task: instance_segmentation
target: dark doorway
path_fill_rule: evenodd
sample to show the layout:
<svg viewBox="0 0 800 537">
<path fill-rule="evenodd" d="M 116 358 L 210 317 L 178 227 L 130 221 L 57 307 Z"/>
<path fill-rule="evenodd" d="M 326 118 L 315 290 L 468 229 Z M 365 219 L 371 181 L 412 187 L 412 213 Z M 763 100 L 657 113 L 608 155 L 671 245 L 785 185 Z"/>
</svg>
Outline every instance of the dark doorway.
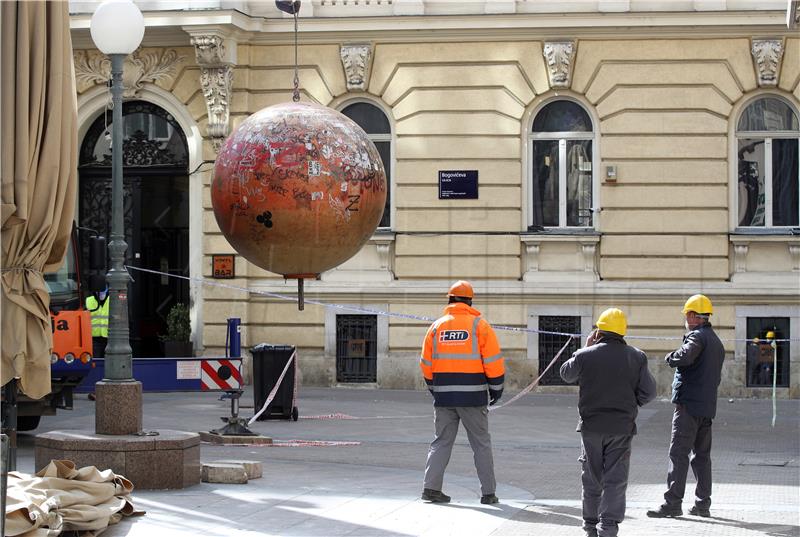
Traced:
<svg viewBox="0 0 800 537">
<path fill-rule="evenodd" d="M 124 216 L 127 247 L 125 264 L 182 276 L 189 276 L 189 196 L 188 153 L 185 135 L 173 117 L 161 108 L 147 102 L 133 101 L 123 104 L 124 134 L 123 155 L 124 197 Z M 129 307 L 131 346 L 134 358 L 163 356 L 162 346 L 158 336 L 166 332 L 166 317 L 172 306 L 178 303 L 189 305 L 189 285 L 187 280 L 161 275 L 129 270 L 133 280 L 130 286 Z M 109 237 L 111 226 L 111 159 L 110 146 L 111 112 L 97 118 L 87 133 L 80 151 L 79 225 Z M 82 267 L 88 267 L 88 241 L 82 240 Z"/>
</svg>

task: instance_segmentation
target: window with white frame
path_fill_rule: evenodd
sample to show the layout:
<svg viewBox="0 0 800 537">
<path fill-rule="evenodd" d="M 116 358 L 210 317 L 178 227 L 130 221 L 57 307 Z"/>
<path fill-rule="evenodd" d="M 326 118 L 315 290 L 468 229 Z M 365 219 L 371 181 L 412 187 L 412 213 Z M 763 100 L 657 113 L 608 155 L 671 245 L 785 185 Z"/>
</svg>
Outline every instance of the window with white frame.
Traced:
<svg viewBox="0 0 800 537">
<path fill-rule="evenodd" d="M 392 174 L 391 163 L 391 148 L 392 140 L 391 127 L 388 119 L 380 108 L 367 102 L 358 102 L 347 105 L 340 112 L 350 118 L 362 128 L 376 147 L 381 157 L 386 174 L 387 183 L 386 204 L 378 228 L 391 228 L 391 178 Z"/>
<path fill-rule="evenodd" d="M 594 179 L 593 160 L 595 136 L 591 118 L 585 109 L 575 101 L 562 99 L 550 102 L 541 108 L 534 117 L 529 138 L 529 160 L 531 164 L 531 208 L 528 225 L 530 230 L 540 230 L 551 227 L 566 228 L 590 228 L 594 225 L 592 208 Z"/>
<path fill-rule="evenodd" d="M 798 124 L 798 114 L 788 102 L 776 96 L 767 96 L 756 99 L 745 108 L 738 122 L 736 131 L 738 162 L 737 202 L 738 228 L 768 228 L 795 227 L 800 224 L 800 171 L 798 165 L 798 156 L 800 152 L 800 128 Z"/>
</svg>

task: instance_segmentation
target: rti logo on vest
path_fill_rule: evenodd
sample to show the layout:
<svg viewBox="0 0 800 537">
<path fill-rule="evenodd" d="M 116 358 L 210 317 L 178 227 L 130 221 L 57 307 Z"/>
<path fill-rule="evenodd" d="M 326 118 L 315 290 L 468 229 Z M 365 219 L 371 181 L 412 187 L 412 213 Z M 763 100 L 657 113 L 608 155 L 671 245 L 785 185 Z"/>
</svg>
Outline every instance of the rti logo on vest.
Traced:
<svg viewBox="0 0 800 537">
<path fill-rule="evenodd" d="M 439 333 L 439 343 L 453 343 L 467 341 L 469 338 L 469 332 L 465 330 L 444 330 Z"/>
</svg>

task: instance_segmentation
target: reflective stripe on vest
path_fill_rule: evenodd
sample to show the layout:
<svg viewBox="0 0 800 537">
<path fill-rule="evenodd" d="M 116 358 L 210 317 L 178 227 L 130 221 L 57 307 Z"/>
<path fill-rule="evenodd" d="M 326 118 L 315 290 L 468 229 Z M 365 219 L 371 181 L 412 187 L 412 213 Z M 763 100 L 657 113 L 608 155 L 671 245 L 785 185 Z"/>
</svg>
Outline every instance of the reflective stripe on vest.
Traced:
<svg viewBox="0 0 800 537">
<path fill-rule="evenodd" d="M 488 385 L 484 383 L 479 385 L 434 385 L 430 388 L 435 392 L 479 392 L 488 390 Z"/>
</svg>

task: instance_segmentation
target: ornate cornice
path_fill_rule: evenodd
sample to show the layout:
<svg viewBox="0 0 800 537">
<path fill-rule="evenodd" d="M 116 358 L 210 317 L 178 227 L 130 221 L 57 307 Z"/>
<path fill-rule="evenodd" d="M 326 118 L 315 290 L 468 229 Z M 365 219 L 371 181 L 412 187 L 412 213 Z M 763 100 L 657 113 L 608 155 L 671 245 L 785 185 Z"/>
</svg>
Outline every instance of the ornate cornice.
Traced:
<svg viewBox="0 0 800 537">
<path fill-rule="evenodd" d="M 753 39 L 751 49 L 754 60 L 754 65 L 756 72 L 759 86 L 776 86 L 778 82 L 778 77 L 783 51 L 782 43 L 780 39 Z"/>
<path fill-rule="evenodd" d="M 154 83 L 160 81 L 169 84 L 175 77 L 179 65 L 185 58 L 172 49 L 143 51 L 139 48 L 126 58 L 123 72 L 124 98 L 129 99 L 136 98 L 144 83 Z M 97 84 L 106 84 L 110 77 L 110 60 L 103 54 L 96 51 L 78 50 L 73 53 L 78 92 L 82 92 Z"/>
<path fill-rule="evenodd" d="M 348 91 L 360 90 L 363 91 L 367 88 L 369 68 L 372 51 L 371 45 L 367 44 L 345 44 L 340 46 L 340 54 L 346 78 L 346 82 Z"/>
<path fill-rule="evenodd" d="M 575 43 L 572 41 L 560 41 L 556 42 L 544 42 L 543 55 L 545 58 L 551 87 L 568 88 L 571 84 L 571 80 L 572 66 L 575 54 Z"/>
</svg>

